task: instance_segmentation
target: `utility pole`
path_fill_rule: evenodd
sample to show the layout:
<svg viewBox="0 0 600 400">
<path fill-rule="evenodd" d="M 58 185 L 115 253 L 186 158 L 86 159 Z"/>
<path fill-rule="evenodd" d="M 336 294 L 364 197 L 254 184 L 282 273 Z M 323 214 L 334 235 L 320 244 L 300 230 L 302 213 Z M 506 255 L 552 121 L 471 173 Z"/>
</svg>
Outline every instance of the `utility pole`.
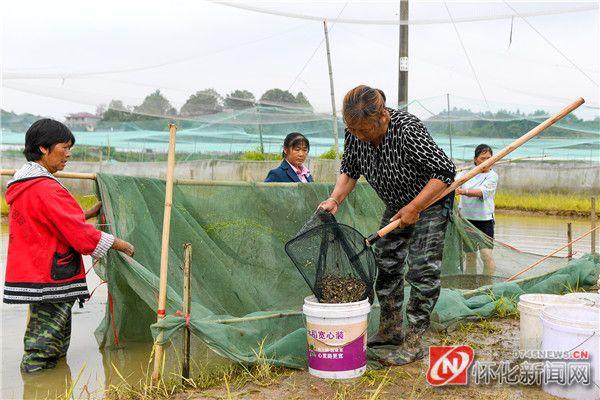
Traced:
<svg viewBox="0 0 600 400">
<path fill-rule="evenodd" d="M 336 110 L 334 90 L 334 86 L 330 50 L 329 38 L 327 25 L 327 21 L 325 19 L 323 22 L 327 56 L 329 76 L 330 88 L 332 111 L 332 121 L 334 141 L 334 153 L 337 167 L 338 153 L 339 149 L 338 138 L 337 115 Z"/>
<path fill-rule="evenodd" d="M 408 30 L 409 8 L 408 0 L 400 0 L 399 9 L 399 60 L 398 83 L 398 109 L 406 110 L 408 101 Z"/>
</svg>

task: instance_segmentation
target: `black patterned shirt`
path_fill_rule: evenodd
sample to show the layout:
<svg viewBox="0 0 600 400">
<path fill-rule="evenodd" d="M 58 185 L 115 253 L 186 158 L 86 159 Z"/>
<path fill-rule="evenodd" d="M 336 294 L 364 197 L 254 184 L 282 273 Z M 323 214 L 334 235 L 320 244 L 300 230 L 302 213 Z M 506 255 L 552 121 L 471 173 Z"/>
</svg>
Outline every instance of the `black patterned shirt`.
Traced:
<svg viewBox="0 0 600 400">
<path fill-rule="evenodd" d="M 374 147 L 371 143 L 359 140 L 346 129 L 345 138 L 345 145 L 340 172 L 357 180 L 362 174 L 386 205 L 391 208 L 400 209 L 414 199 L 421 191 L 431 178 L 438 179 L 450 185 L 453 181 L 455 174 L 455 165 L 444 152 L 435 142 L 419 119 L 410 113 L 403 111 L 398 111 L 388 108 L 391 120 L 386 134 L 378 146 Z"/>
</svg>

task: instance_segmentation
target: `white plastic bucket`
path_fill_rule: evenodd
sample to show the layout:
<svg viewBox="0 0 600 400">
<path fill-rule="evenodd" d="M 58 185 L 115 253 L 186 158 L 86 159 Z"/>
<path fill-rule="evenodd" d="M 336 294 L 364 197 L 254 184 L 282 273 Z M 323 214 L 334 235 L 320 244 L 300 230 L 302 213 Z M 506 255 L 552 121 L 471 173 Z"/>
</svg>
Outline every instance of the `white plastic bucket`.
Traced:
<svg viewBox="0 0 600 400">
<path fill-rule="evenodd" d="M 545 307 L 542 312 L 541 319 L 543 326 L 542 351 L 551 351 L 570 352 L 574 359 L 567 363 L 590 363 L 590 374 L 591 382 L 587 385 L 579 382 L 563 384 L 553 383 L 543 384 L 543 390 L 552 395 L 564 398 L 582 400 L 594 400 L 600 398 L 600 348 L 600 308 L 572 305 L 557 305 Z M 566 378 L 569 379 L 569 369 L 567 365 Z"/>
<path fill-rule="evenodd" d="M 600 293 L 584 292 L 573 292 L 575 293 L 571 293 L 564 295 L 564 297 L 575 298 L 581 299 L 585 301 L 588 306 L 596 307 L 600 307 Z"/>
<path fill-rule="evenodd" d="M 538 350 L 541 348 L 542 326 L 540 318 L 541 311 L 545 306 L 567 304 L 586 304 L 585 300 L 558 295 L 550 294 L 522 294 L 519 299 L 518 307 L 520 314 L 520 350 Z"/>
<path fill-rule="evenodd" d="M 345 303 L 319 303 L 313 295 L 305 298 L 303 308 L 303 312 L 306 317 L 307 339 L 307 349 L 309 373 L 320 378 L 337 379 L 348 379 L 361 376 L 366 370 L 367 359 L 366 355 L 367 345 L 367 338 L 368 316 L 371 308 L 368 299 L 359 302 Z"/>
</svg>

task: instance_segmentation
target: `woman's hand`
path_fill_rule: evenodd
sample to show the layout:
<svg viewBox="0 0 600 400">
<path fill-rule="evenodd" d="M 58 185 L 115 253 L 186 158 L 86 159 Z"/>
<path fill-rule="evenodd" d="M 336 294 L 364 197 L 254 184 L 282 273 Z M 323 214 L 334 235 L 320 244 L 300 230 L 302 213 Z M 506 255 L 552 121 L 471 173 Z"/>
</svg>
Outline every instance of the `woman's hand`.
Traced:
<svg viewBox="0 0 600 400">
<path fill-rule="evenodd" d="M 413 225 L 418 221 L 420 214 L 419 210 L 413 205 L 410 203 L 404 207 L 397 212 L 390 220 L 390 222 L 397 221 L 395 220 L 400 220 L 400 225 L 403 226 Z"/>
<path fill-rule="evenodd" d="M 115 238 L 113 243 L 112 248 L 118 251 L 122 252 L 131 257 L 133 257 L 134 253 L 135 253 L 135 249 L 133 245 L 121 239 L 117 238 Z"/>
<path fill-rule="evenodd" d="M 459 195 L 462 195 L 466 194 L 465 188 L 464 190 L 462 187 L 460 187 L 455 190 L 455 193 Z"/>
<path fill-rule="evenodd" d="M 319 208 L 334 215 L 337 211 L 339 205 L 337 201 L 332 198 L 328 198 L 328 199 L 320 203 L 318 207 Z"/>
<path fill-rule="evenodd" d="M 102 202 L 100 201 L 99 201 L 91 208 L 84 213 L 85 215 L 85 219 L 87 220 L 91 218 L 97 217 L 99 213 L 102 206 Z"/>
</svg>

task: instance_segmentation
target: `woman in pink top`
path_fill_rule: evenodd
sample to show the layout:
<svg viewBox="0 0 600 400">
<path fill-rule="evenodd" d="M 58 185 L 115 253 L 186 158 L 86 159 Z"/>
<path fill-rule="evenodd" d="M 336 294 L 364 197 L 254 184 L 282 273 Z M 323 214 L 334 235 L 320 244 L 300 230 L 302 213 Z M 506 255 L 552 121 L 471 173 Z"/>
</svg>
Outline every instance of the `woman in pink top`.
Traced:
<svg viewBox="0 0 600 400">
<path fill-rule="evenodd" d="M 274 169 L 270 170 L 264 182 L 301 182 L 305 183 L 314 182 L 310 172 L 304 163 L 308 157 L 310 146 L 308 139 L 302 133 L 294 132 L 287 135 L 284 141 L 282 154 L 284 158 L 280 166 Z"/>
</svg>

